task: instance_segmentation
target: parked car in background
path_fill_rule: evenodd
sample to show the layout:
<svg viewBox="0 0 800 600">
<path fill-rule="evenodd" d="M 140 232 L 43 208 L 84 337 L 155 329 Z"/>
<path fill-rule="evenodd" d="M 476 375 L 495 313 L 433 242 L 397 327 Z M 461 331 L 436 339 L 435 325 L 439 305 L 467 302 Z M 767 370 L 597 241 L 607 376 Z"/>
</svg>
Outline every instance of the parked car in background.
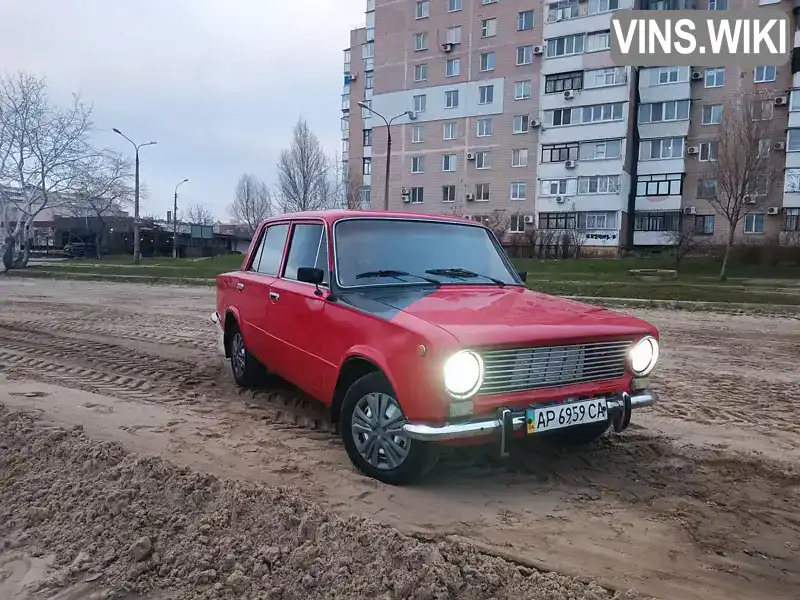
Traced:
<svg viewBox="0 0 800 600">
<path fill-rule="evenodd" d="M 552 433 L 585 443 L 604 434 L 612 425 L 618 432 L 628 427 L 633 410 L 652 404 L 656 398 L 647 379 L 659 357 L 658 329 L 634 317 L 529 290 L 492 233 L 481 224 L 461 218 L 388 212 L 327 211 L 279 215 L 262 223 L 239 270 L 217 276 L 217 307 L 211 318 L 219 327 L 222 351 L 230 361 L 233 377 L 240 386 L 253 386 L 268 369 L 330 406 L 350 459 L 363 472 L 388 484 L 406 484 L 425 474 L 434 464 L 440 444 L 494 442 L 505 455 L 514 438 Z"/>
<path fill-rule="evenodd" d="M 97 258 L 98 254 L 96 245 L 91 243 L 88 244 L 83 242 L 72 242 L 64 246 L 64 253 L 67 258 Z"/>
</svg>

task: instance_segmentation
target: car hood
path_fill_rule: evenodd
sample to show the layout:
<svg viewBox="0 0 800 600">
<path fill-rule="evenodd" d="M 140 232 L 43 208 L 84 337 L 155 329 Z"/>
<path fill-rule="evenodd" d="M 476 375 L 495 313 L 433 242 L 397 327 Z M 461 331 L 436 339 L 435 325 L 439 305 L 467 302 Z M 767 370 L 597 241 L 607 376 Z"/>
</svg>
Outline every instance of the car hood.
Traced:
<svg viewBox="0 0 800 600">
<path fill-rule="evenodd" d="M 429 288 L 392 292 L 385 290 L 371 297 L 370 301 L 392 307 L 387 313 L 402 312 L 432 324 L 450 333 L 464 346 L 508 345 L 526 343 L 538 345 L 632 337 L 649 334 L 658 336 L 657 328 L 645 321 L 607 309 L 536 292 L 517 286 L 501 288 L 485 286 L 444 286 L 438 289 Z"/>
</svg>

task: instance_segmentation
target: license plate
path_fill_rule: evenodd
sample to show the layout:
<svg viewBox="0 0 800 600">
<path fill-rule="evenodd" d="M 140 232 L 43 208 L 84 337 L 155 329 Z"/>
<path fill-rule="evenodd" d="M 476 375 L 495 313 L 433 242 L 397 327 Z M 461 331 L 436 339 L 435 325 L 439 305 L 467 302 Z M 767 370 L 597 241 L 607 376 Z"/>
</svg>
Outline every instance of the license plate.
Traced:
<svg viewBox="0 0 800 600">
<path fill-rule="evenodd" d="M 537 408 L 527 408 L 526 413 L 527 432 L 530 434 L 583 424 L 604 421 L 608 419 L 606 398 L 599 398 L 590 400 Z"/>
</svg>

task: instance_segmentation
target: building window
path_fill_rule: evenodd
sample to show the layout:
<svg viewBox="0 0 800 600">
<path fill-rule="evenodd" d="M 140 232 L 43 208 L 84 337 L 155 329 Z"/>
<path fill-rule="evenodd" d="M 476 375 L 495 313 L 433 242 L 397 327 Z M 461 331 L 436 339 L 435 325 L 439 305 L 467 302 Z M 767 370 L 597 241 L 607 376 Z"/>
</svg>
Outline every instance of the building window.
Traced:
<svg viewBox="0 0 800 600">
<path fill-rule="evenodd" d="M 559 213 L 539 213 L 539 229 L 576 229 L 576 213 L 569 213 L 561 212 Z"/>
<path fill-rule="evenodd" d="M 427 81 L 427 63 L 422 63 L 414 66 L 414 81 L 416 82 Z"/>
<path fill-rule="evenodd" d="M 647 211 L 645 212 L 636 212 L 634 220 L 634 231 L 657 232 L 670 232 L 679 230 L 681 215 L 680 211 Z"/>
<path fill-rule="evenodd" d="M 611 11 L 619 8 L 619 0 L 589 0 L 588 7 L 588 15 L 593 15 Z"/>
<path fill-rule="evenodd" d="M 673 174 L 641 175 L 637 177 L 636 192 L 636 196 L 678 196 L 682 195 L 682 190 L 683 174 L 677 173 Z"/>
<path fill-rule="evenodd" d="M 545 93 L 561 93 L 565 91 L 582 89 L 583 85 L 583 71 L 576 71 L 572 72 L 562 73 L 545 76 Z"/>
<path fill-rule="evenodd" d="M 411 187 L 409 195 L 410 203 L 423 203 L 423 187 Z"/>
<path fill-rule="evenodd" d="M 371 141 L 371 136 L 372 130 L 370 129 L 366 129 L 364 130 L 363 131 L 363 146 L 368 147 L 372 146 Z"/>
<path fill-rule="evenodd" d="M 578 194 L 584 195 L 605 194 L 615 194 L 619 192 L 620 182 L 618 175 L 604 175 L 602 176 L 596 176 L 580 177 L 578 180 Z"/>
<path fill-rule="evenodd" d="M 584 87 L 588 89 L 599 88 L 623 84 L 627 82 L 627 73 L 625 67 L 611 67 L 601 69 L 587 70 L 584 75 Z"/>
<path fill-rule="evenodd" d="M 750 182 L 748 186 L 748 194 L 755 196 L 766 196 L 768 192 L 768 180 L 766 176 L 761 175 L 757 175 Z"/>
<path fill-rule="evenodd" d="M 510 199 L 514 201 L 522 201 L 526 199 L 527 189 L 527 183 L 523 182 L 512 182 L 510 186 Z"/>
<path fill-rule="evenodd" d="M 790 111 L 800 111 L 800 90 L 796 89 L 791 91 L 790 98 Z M 796 21 L 800 24 L 800 19 Z"/>
<path fill-rule="evenodd" d="M 645 140 L 640 143 L 639 160 L 657 160 L 682 158 L 684 150 L 684 138 L 679 137 L 673 138 L 664 138 Z"/>
<path fill-rule="evenodd" d="M 427 37 L 427 33 L 415 33 L 414 36 L 414 51 L 423 51 L 428 49 Z"/>
<path fill-rule="evenodd" d="M 714 178 L 698 178 L 697 183 L 696 197 L 700 199 L 712 199 L 716 197 L 717 191 L 717 180 Z"/>
<path fill-rule="evenodd" d="M 371 107 L 372 102 L 373 101 L 369 100 L 368 101 L 364 101 L 364 106 L 362 106 L 362 119 L 367 119 L 371 118 L 372 114 L 370 109 Z"/>
<path fill-rule="evenodd" d="M 776 79 L 776 66 L 757 66 L 754 71 L 754 83 L 759 83 L 774 82 Z"/>
<path fill-rule="evenodd" d="M 417 0 L 415 7 L 415 19 L 420 19 L 429 17 L 430 13 L 430 7 L 429 0 Z"/>
<path fill-rule="evenodd" d="M 362 47 L 362 58 L 366 59 L 373 58 L 374 54 L 374 42 L 367 42 Z"/>
<path fill-rule="evenodd" d="M 477 201 L 489 201 L 490 197 L 490 187 L 488 183 L 480 183 L 476 185 L 476 192 L 475 197 Z"/>
<path fill-rule="evenodd" d="M 771 155 L 772 151 L 772 139 L 759 139 L 758 152 L 758 157 L 767 157 Z"/>
<path fill-rule="evenodd" d="M 525 216 L 520 214 L 516 214 L 511 216 L 510 233 L 524 233 L 525 229 Z"/>
<path fill-rule="evenodd" d="M 415 174 L 419 174 L 424 172 L 424 157 L 420 156 L 416 156 L 411 158 L 411 172 Z"/>
<path fill-rule="evenodd" d="M 455 26 L 447 29 L 446 32 L 446 42 L 452 44 L 461 44 L 461 26 Z"/>
<path fill-rule="evenodd" d="M 371 158 L 364 158 L 363 161 L 363 174 L 366 175 L 370 175 L 371 173 Z"/>
<path fill-rule="evenodd" d="M 481 37 L 483 38 L 492 37 L 496 35 L 497 29 L 497 19 L 495 18 L 481 20 Z"/>
<path fill-rule="evenodd" d="M 462 10 L 462 0 L 448 0 L 448 12 L 453 12 Z"/>
<path fill-rule="evenodd" d="M 603 141 L 584 142 L 580 144 L 580 160 L 600 160 L 621 158 L 621 140 L 601 140 Z"/>
<path fill-rule="evenodd" d="M 715 125 L 721 123 L 723 108 L 723 104 L 717 104 L 713 105 L 709 105 L 703 106 L 702 115 L 702 125 Z"/>
<path fill-rule="evenodd" d="M 493 129 L 493 123 L 491 118 L 485 118 L 477 120 L 477 137 L 488 137 L 492 135 Z"/>
<path fill-rule="evenodd" d="M 800 192 L 800 169 L 796 168 L 792 168 L 786 170 L 784 191 L 789 192 Z"/>
<path fill-rule="evenodd" d="M 453 140 L 457 139 L 457 122 L 448 122 L 443 125 L 443 140 Z"/>
<path fill-rule="evenodd" d="M 728 10 L 728 0 L 708 0 L 708 10 Z"/>
<path fill-rule="evenodd" d="M 673 101 L 645 104 L 639 105 L 638 118 L 639 124 L 675 121 L 688 120 L 690 111 L 690 100 Z"/>
<path fill-rule="evenodd" d="M 714 233 L 715 225 L 715 215 L 696 215 L 694 223 L 694 233 L 701 235 L 710 235 Z"/>
<path fill-rule="evenodd" d="M 787 152 L 800 151 L 800 129 L 789 129 L 787 132 Z"/>
<path fill-rule="evenodd" d="M 489 169 L 491 166 L 491 159 L 489 151 L 483 151 L 476 153 L 476 162 L 476 169 Z"/>
<path fill-rule="evenodd" d="M 552 2 L 547 5 L 547 22 L 550 23 L 566 20 L 579 17 L 579 4 L 578 0 L 561 0 L 556 2 Z"/>
<path fill-rule="evenodd" d="M 575 195 L 577 191 L 577 179 L 574 178 L 570 179 L 564 179 L 542 180 L 540 183 L 540 195 L 547 197 L 554 196 Z"/>
<path fill-rule="evenodd" d="M 744 224 L 744 232 L 747 234 L 764 234 L 764 213 L 749 213 L 745 215 Z"/>
<path fill-rule="evenodd" d="M 513 134 L 529 133 L 530 120 L 529 115 L 518 115 L 513 117 Z"/>
<path fill-rule="evenodd" d="M 607 211 L 605 212 L 581 212 L 577 213 L 577 229 L 597 230 L 610 229 L 614 230 L 617 229 L 616 220 L 616 212 Z"/>
<path fill-rule="evenodd" d="M 690 75 L 690 67 L 658 67 L 649 69 L 651 86 L 672 84 L 682 82 L 688 82 Z"/>
<path fill-rule="evenodd" d="M 445 92 L 445 108 L 451 109 L 453 108 L 457 108 L 459 104 L 459 97 L 458 90 L 450 90 Z"/>
<path fill-rule="evenodd" d="M 782 228 L 783 231 L 800 231 L 800 208 L 786 208 Z"/>
<path fill-rule="evenodd" d="M 484 105 L 493 103 L 494 91 L 494 85 L 488 85 L 486 86 L 479 86 L 479 104 Z"/>
<path fill-rule="evenodd" d="M 522 149 L 516 149 L 512 150 L 512 154 L 511 167 L 526 167 L 528 164 L 528 148 Z"/>
<path fill-rule="evenodd" d="M 417 113 L 422 113 L 426 111 L 427 99 L 427 95 L 423 94 L 413 96 L 414 111 Z"/>
<path fill-rule="evenodd" d="M 753 121 L 766 120 L 772 120 L 774 113 L 774 102 L 770 100 L 765 100 L 760 103 L 752 105 L 753 111 Z"/>
<path fill-rule="evenodd" d="M 718 146 L 717 142 L 705 142 L 700 144 L 699 161 L 703 162 L 716 161 L 717 159 L 717 150 Z"/>
<path fill-rule="evenodd" d="M 705 70 L 705 88 L 723 87 L 725 83 L 725 68 L 712 68 Z"/>
<path fill-rule="evenodd" d="M 452 172 L 457 170 L 457 155 L 453 154 L 443 156 L 442 170 L 445 172 Z"/>
<path fill-rule="evenodd" d="M 584 52 L 584 34 L 576 34 L 567 36 L 549 39 L 546 46 L 546 57 L 548 58 L 578 54 Z"/>
<path fill-rule="evenodd" d="M 373 89 L 374 85 L 374 74 L 372 71 L 368 71 L 365 75 L 365 89 Z"/>
<path fill-rule="evenodd" d="M 619 103 L 587 106 L 582 107 L 558 109 L 545 111 L 545 122 L 552 127 L 561 126 L 604 122 L 622 120 L 623 118 L 623 103 Z"/>
<path fill-rule="evenodd" d="M 495 68 L 495 52 L 489 52 L 480 54 L 479 68 L 481 72 L 493 71 Z"/>
<path fill-rule="evenodd" d="M 517 66 L 532 64 L 533 60 L 533 45 L 526 45 L 517 48 L 517 57 L 516 62 Z"/>
<path fill-rule="evenodd" d="M 586 38 L 586 45 L 585 52 L 591 52 L 610 50 L 610 40 L 611 36 L 610 31 L 605 31 L 587 34 Z"/>
<path fill-rule="evenodd" d="M 460 75 L 460 59 L 456 58 L 446 59 L 446 77 L 451 77 Z"/>
<path fill-rule="evenodd" d="M 454 185 L 446 185 L 442 187 L 442 201 L 449 203 L 455 202 L 456 186 Z"/>
<path fill-rule="evenodd" d="M 531 99 L 531 80 L 524 80 L 515 82 L 515 100 Z"/>
<path fill-rule="evenodd" d="M 565 162 L 567 160 L 577 160 L 579 155 L 579 143 L 575 142 L 576 143 L 559 144 L 543 145 L 541 151 L 541 163 Z"/>
<path fill-rule="evenodd" d="M 517 29 L 518 31 L 522 31 L 529 30 L 533 29 L 534 23 L 534 10 L 526 10 L 528 11 L 518 12 Z"/>
<path fill-rule="evenodd" d="M 425 124 L 415 124 L 412 128 L 412 143 L 421 143 L 425 141 L 426 137 L 426 129 Z"/>
</svg>

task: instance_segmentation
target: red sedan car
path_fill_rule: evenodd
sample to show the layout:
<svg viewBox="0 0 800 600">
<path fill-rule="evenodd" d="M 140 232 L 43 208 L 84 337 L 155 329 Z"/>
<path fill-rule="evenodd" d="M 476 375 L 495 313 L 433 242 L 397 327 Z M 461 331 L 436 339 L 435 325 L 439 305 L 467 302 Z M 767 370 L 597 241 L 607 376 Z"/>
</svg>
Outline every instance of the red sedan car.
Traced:
<svg viewBox="0 0 800 600">
<path fill-rule="evenodd" d="M 516 271 L 495 236 L 479 223 L 460 218 L 385 212 L 326 211 L 279 215 L 261 223 L 240 270 L 217 276 L 217 309 L 213 314 L 236 383 L 251 387 L 268 369 L 330 406 L 350 459 L 363 472 L 386 483 L 401 484 L 416 480 L 433 466 L 440 443 L 497 442 L 504 454 L 513 438 L 552 432 L 583 442 L 599 437 L 612 425 L 619 432 L 628 426 L 632 411 L 656 401 L 647 379 L 659 357 L 658 331 L 651 323 L 613 311 L 531 291 L 524 284 L 525 274 Z"/>
</svg>

